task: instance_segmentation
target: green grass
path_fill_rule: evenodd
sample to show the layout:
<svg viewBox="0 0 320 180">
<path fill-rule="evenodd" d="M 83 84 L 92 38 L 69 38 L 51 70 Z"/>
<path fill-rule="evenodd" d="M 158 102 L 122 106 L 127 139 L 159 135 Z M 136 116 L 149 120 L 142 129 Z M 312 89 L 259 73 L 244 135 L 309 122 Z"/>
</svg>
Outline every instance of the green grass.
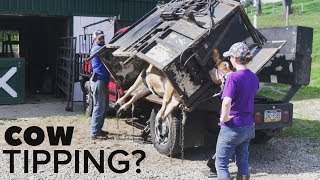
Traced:
<svg viewBox="0 0 320 180">
<path fill-rule="evenodd" d="M 315 63 L 315 61 L 312 65 L 311 72 L 311 80 L 310 85 L 306 86 L 303 86 L 294 97 L 293 100 L 309 99 L 320 98 L 320 63 Z"/>
<path fill-rule="evenodd" d="M 319 141 L 320 133 L 320 122 L 318 121 L 307 120 L 295 119 L 292 127 L 288 128 L 284 128 L 283 135 L 286 136 L 303 138 L 307 140 L 315 141 Z"/>
<path fill-rule="evenodd" d="M 16 123 L 26 121 L 25 119 L 21 119 L 11 118 L 0 118 L 0 125 L 4 125 L 6 123 L 10 123 L 12 122 Z"/>
<path fill-rule="evenodd" d="M 277 100 L 281 99 L 286 93 L 290 87 L 289 85 L 282 84 L 264 83 L 265 84 L 260 84 L 260 88 L 257 94 L 261 96 L 263 96 Z"/>
<path fill-rule="evenodd" d="M 289 25 L 297 25 L 311 27 L 313 28 L 313 46 L 312 55 L 311 76 L 311 80 L 309 86 L 303 86 L 294 97 L 292 100 L 297 100 L 315 98 L 320 98 L 320 19 L 319 21 L 320 13 L 320 6 L 318 0 L 294 0 L 292 6 L 293 14 L 289 16 Z M 258 17 L 258 28 L 271 27 L 281 26 L 285 26 L 285 18 L 282 14 L 282 6 L 281 1 L 277 3 L 263 4 L 262 7 L 262 15 Z M 269 97 L 274 98 L 278 98 L 282 96 L 278 91 L 282 91 L 282 87 L 275 84 L 275 88 L 279 88 L 276 93 L 267 89 L 262 89 L 260 94 L 265 94 Z M 247 8 L 248 15 L 253 23 L 253 16 L 255 12 L 255 7 L 251 6 Z M 303 13 L 301 10 L 301 5 L 303 2 Z M 274 14 L 273 11 L 273 5 L 274 7 Z"/>
<path fill-rule="evenodd" d="M 2 119 L 1 117 L 0 122 L 6 122 L 17 121 L 17 119 L 3 118 Z"/>
<path fill-rule="evenodd" d="M 40 117 L 43 119 L 61 119 L 73 117 L 76 118 L 84 118 L 88 117 L 84 114 L 79 114 L 81 115 L 56 115 L 50 116 Z"/>
</svg>

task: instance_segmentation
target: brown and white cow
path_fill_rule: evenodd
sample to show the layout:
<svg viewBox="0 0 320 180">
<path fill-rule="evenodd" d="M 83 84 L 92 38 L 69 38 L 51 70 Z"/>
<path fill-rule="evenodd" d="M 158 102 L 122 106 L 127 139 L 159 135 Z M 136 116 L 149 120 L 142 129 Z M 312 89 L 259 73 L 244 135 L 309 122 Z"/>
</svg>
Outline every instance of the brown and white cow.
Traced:
<svg viewBox="0 0 320 180">
<path fill-rule="evenodd" d="M 157 120 L 160 119 L 164 120 L 181 102 L 181 98 L 163 72 L 152 65 L 150 65 L 146 70 L 141 72 L 132 86 L 127 90 L 126 94 L 115 103 L 120 106 L 118 112 L 126 110 L 135 102 L 151 93 L 162 97 L 162 105 L 156 117 Z M 231 72 L 231 68 L 229 63 L 221 59 L 218 50 L 214 49 L 212 52 L 212 58 L 216 64 L 214 68 L 209 71 L 210 76 L 212 80 L 215 84 L 221 84 L 225 81 L 223 79 L 225 75 Z M 132 92 L 138 89 L 141 85 L 142 87 L 135 94 L 129 101 L 125 103 L 125 101 Z"/>
</svg>

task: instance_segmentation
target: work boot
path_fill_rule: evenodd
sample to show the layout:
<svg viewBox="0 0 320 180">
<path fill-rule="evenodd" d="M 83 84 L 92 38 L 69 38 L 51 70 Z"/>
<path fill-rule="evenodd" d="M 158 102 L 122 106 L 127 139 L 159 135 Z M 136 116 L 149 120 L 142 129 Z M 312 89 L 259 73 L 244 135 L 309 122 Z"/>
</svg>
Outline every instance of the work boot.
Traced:
<svg viewBox="0 0 320 180">
<path fill-rule="evenodd" d="M 100 140 L 109 138 L 107 136 L 97 135 L 92 135 L 91 138 L 91 140 L 96 140 L 100 139 Z"/>
<path fill-rule="evenodd" d="M 108 131 L 104 131 L 102 129 L 100 135 L 103 136 L 108 136 L 109 132 Z"/>
<path fill-rule="evenodd" d="M 251 175 L 237 175 L 237 176 L 236 180 L 249 180 L 250 176 Z"/>
<path fill-rule="evenodd" d="M 207 161 L 207 166 L 210 168 L 210 172 L 216 175 L 217 173 L 215 165 L 215 160 L 211 158 Z"/>
<path fill-rule="evenodd" d="M 91 138 L 92 140 L 103 139 L 107 139 L 108 137 L 109 132 L 107 131 L 105 131 L 101 130 L 100 134 L 96 135 L 92 135 Z"/>
</svg>

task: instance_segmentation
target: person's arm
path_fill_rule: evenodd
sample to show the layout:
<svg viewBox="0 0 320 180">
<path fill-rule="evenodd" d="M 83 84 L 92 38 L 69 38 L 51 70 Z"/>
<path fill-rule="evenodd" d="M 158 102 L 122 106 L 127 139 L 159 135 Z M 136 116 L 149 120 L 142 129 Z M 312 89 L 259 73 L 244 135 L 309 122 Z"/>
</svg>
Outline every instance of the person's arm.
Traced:
<svg viewBox="0 0 320 180">
<path fill-rule="evenodd" d="M 93 56 L 100 48 L 99 46 L 94 43 L 91 48 L 90 51 L 89 55 L 91 55 L 89 57 L 84 60 L 85 61 L 89 62 L 88 61 L 90 60 L 93 61 L 91 60 L 97 57 L 97 55 Z"/>
<path fill-rule="evenodd" d="M 231 103 L 232 99 L 229 97 L 224 97 L 222 103 L 221 109 L 220 122 L 227 122 L 231 120 L 229 119 L 231 119 L 235 116 L 230 116 L 229 113 L 230 115 Z"/>
</svg>

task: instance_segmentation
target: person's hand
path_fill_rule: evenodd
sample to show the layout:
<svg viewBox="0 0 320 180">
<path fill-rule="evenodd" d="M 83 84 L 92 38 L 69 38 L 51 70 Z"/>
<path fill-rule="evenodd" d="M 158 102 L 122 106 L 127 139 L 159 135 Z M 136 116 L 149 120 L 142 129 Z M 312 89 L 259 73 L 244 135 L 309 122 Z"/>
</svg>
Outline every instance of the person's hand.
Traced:
<svg viewBox="0 0 320 180">
<path fill-rule="evenodd" d="M 220 118 L 220 122 L 227 122 L 229 121 L 234 117 L 236 116 L 232 115 L 227 115 L 229 116 L 221 117 Z"/>
</svg>

